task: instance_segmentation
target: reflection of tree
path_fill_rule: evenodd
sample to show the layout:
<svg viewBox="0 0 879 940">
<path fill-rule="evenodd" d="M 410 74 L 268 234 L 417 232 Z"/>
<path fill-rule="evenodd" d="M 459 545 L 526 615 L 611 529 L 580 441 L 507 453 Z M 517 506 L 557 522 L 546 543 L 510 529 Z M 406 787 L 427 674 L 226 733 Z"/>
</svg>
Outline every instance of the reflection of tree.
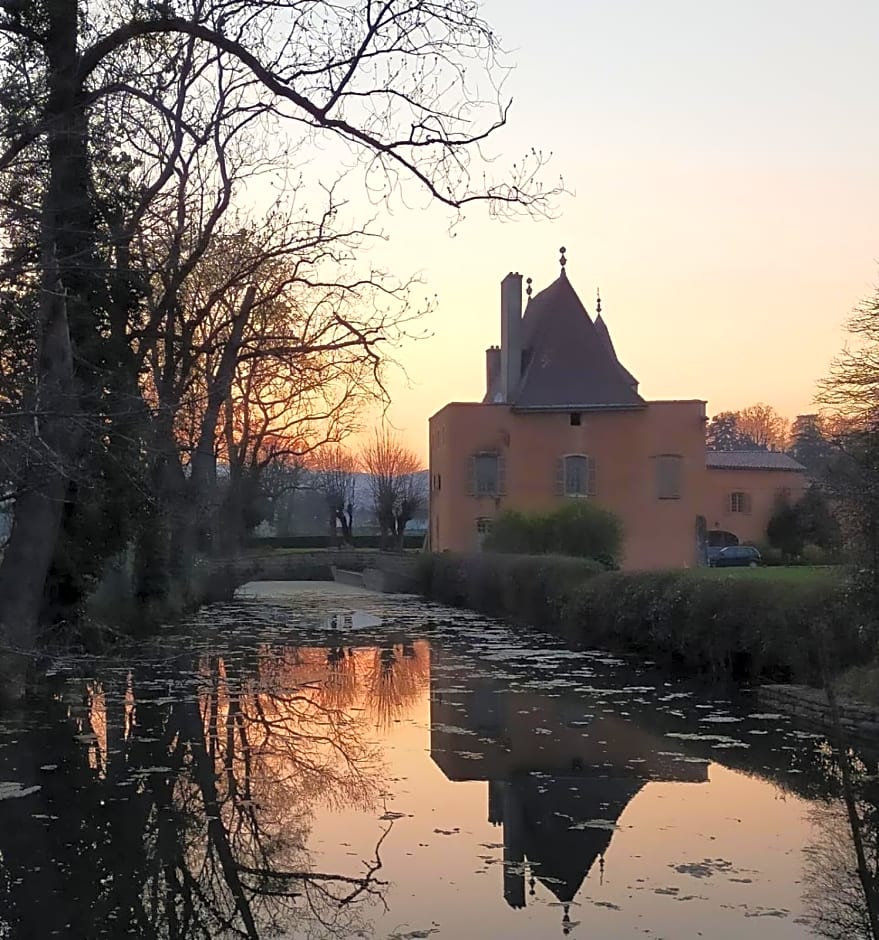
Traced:
<svg viewBox="0 0 879 940">
<path fill-rule="evenodd" d="M 19 750 L 44 786 L 32 799 L 44 805 L 17 833 L 9 827 L 10 807 L 0 802 L 0 859 L 19 867 L 0 872 L 0 908 L 7 912 L 16 936 L 142 936 L 175 938 L 266 937 L 294 928 L 297 936 L 347 937 L 364 929 L 367 906 L 382 899 L 380 848 L 388 830 L 377 841 L 374 858 L 350 873 L 316 871 L 306 844 L 317 805 L 376 807 L 381 794 L 379 761 L 364 737 L 365 719 L 321 700 L 319 683 L 297 682 L 263 655 L 253 668 L 236 675 L 234 667 L 211 656 L 200 661 L 195 686 L 170 678 L 163 684 L 172 694 L 156 698 L 156 677 L 135 672 L 126 679 L 87 683 L 80 701 L 54 701 L 52 709 L 66 708 L 74 727 L 50 714 L 45 728 L 26 737 Z M 56 776 L 39 778 L 39 768 L 50 761 L 62 767 Z M 38 880 L 25 877 L 33 868 L 46 873 Z M 34 890 L 48 903 L 34 904 Z"/>
<path fill-rule="evenodd" d="M 416 700 L 419 694 L 429 683 L 430 675 L 429 646 L 424 642 L 415 644 L 407 643 L 386 645 L 374 651 L 369 687 L 369 700 L 376 723 L 381 728 L 387 728 Z"/>
<path fill-rule="evenodd" d="M 858 875 L 857 860 L 845 811 L 836 803 L 821 806 L 812 813 L 814 840 L 805 851 L 804 877 L 807 888 L 805 899 L 811 924 L 818 933 L 834 940 L 874 940 L 862 886 Z M 879 847 L 874 829 L 870 836 L 872 861 L 872 877 L 876 877 L 877 851 Z"/>
<path fill-rule="evenodd" d="M 361 707 L 378 729 L 385 730 L 413 705 L 430 680 L 430 647 L 427 641 L 420 640 L 413 642 L 388 642 L 375 648 L 359 649 L 339 646 L 326 648 L 301 648 L 273 651 L 265 657 L 265 669 L 261 669 L 261 678 L 279 683 L 292 682 L 298 686 L 307 685 L 314 690 L 315 702 L 330 712 L 343 711 L 348 715 Z"/>
<path fill-rule="evenodd" d="M 805 851 L 804 879 L 806 885 L 805 900 L 811 924 L 818 933 L 833 940 L 879 940 L 876 915 L 879 908 L 879 788 L 874 765 L 871 769 L 851 751 L 841 748 L 833 751 L 827 747 L 822 754 L 826 779 L 834 795 L 817 804 L 812 812 L 813 840 Z"/>
</svg>

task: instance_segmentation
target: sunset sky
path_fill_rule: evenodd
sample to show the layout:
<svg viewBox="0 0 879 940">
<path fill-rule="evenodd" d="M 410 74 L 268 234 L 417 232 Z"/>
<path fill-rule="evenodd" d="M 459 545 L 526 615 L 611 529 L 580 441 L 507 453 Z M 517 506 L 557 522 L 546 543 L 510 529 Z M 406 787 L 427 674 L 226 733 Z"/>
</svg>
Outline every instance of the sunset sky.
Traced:
<svg viewBox="0 0 879 940">
<path fill-rule="evenodd" d="M 810 409 L 815 384 L 845 340 L 842 326 L 853 306 L 879 283 L 879 101 L 879 5 L 873 0 L 771 0 L 729 2 L 629 0 L 548 5 L 521 0 L 490 0 L 483 9 L 516 64 L 505 88 L 514 101 L 509 127 L 497 136 L 492 153 L 507 165 L 533 146 L 554 153 L 546 177 L 551 183 L 561 175 L 569 192 L 556 220 L 500 222 L 474 210 L 449 234 L 447 213 L 398 211 L 388 222 L 389 250 L 401 273 L 421 272 L 424 295 L 436 296 L 437 308 L 423 323 L 431 338 L 405 347 L 400 356 L 410 378 L 393 378 L 390 420 L 426 458 L 427 418 L 449 400 L 478 400 L 484 392 L 484 348 L 499 341 L 499 281 L 511 269 L 532 277 L 538 290 L 558 275 L 558 246 L 568 247 L 568 274 L 590 312 L 599 285 L 606 319 L 622 362 L 639 378 L 645 398 L 707 398 L 709 414 L 766 400 L 788 416 Z"/>
</svg>

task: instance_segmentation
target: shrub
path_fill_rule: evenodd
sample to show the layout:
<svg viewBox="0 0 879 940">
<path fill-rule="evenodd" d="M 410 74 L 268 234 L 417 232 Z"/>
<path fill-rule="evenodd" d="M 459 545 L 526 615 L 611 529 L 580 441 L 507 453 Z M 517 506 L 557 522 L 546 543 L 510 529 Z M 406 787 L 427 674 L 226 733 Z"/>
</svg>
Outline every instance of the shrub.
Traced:
<svg viewBox="0 0 879 940">
<path fill-rule="evenodd" d="M 760 552 L 763 565 L 771 567 L 778 566 L 785 564 L 786 559 L 781 549 L 772 546 L 764 542 L 746 543 L 743 544 L 753 544 Z"/>
<path fill-rule="evenodd" d="M 546 514 L 505 511 L 495 519 L 493 530 L 485 540 L 485 551 L 509 554 L 553 554 L 602 560 L 609 567 L 618 559 L 622 542 L 622 530 L 618 517 L 588 500 L 569 501 Z"/>
<path fill-rule="evenodd" d="M 571 593 L 563 607 L 563 626 L 567 635 L 578 635 L 582 643 L 610 646 L 648 654 L 655 659 L 682 666 L 689 671 L 746 680 L 820 681 L 819 645 L 826 641 L 839 665 L 861 661 L 873 646 L 873 638 L 865 634 L 851 615 L 842 581 L 821 578 L 799 581 L 745 578 L 733 574 L 723 577 L 692 571 L 654 573 L 605 573 Z"/>
<path fill-rule="evenodd" d="M 475 555 L 465 556 L 444 553 L 421 558 L 421 591 L 433 600 L 552 630 L 581 646 L 612 648 L 637 654 L 696 673 L 748 681 L 758 680 L 820 682 L 822 669 L 820 650 L 828 649 L 834 669 L 869 660 L 876 646 L 876 634 L 864 620 L 853 615 L 851 589 L 843 578 L 829 575 L 802 578 L 742 577 L 740 572 L 727 574 L 697 570 L 629 573 L 604 571 L 596 561 L 552 556 Z"/>
<path fill-rule="evenodd" d="M 827 558 L 839 548 L 841 540 L 839 524 L 833 515 L 827 500 L 821 489 L 812 484 L 797 503 L 792 504 L 785 498 L 779 499 L 767 526 L 767 537 L 770 545 L 778 549 L 789 559 L 798 558 L 803 554 L 804 548 L 810 545 L 824 551 Z"/>
<path fill-rule="evenodd" d="M 423 555 L 419 560 L 419 580 L 421 592 L 430 599 L 453 606 L 464 607 L 489 615 L 546 627 L 559 623 L 562 607 L 568 594 L 578 586 L 607 569 L 595 560 L 547 555 L 535 556 L 485 553 L 469 555 L 445 553 Z"/>
</svg>

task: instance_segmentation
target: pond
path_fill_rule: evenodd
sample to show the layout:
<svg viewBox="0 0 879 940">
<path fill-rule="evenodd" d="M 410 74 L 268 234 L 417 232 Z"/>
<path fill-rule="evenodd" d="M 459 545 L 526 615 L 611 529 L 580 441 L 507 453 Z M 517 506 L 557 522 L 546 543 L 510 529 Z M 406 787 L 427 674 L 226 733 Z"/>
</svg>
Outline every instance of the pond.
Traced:
<svg viewBox="0 0 879 940">
<path fill-rule="evenodd" d="M 189 622 L 102 660 L 60 657 L 47 669 L 46 691 L 24 711 L 0 716 L 0 938 L 451 938 L 632 937 L 790 940 L 810 936 L 868 937 L 842 805 L 835 755 L 821 737 L 759 707 L 751 696 L 714 697 L 652 668 L 597 651 L 574 653 L 536 631 L 519 631 L 475 615 L 422 602 L 318 584 L 254 585 L 233 603 L 207 608 Z"/>
</svg>

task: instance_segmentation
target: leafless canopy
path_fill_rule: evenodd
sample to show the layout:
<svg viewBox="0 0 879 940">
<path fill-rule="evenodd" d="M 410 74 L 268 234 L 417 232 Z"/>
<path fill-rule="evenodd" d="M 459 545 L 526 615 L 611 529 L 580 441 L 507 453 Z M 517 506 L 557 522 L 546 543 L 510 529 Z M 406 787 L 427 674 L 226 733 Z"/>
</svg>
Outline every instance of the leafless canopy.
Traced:
<svg viewBox="0 0 879 940">
<path fill-rule="evenodd" d="M 312 458 L 310 469 L 312 486 L 320 493 L 327 507 L 331 529 L 335 532 L 337 524 L 341 527 L 343 539 L 349 542 L 353 533 L 357 465 L 354 456 L 341 445 L 329 445 L 316 451 Z"/>
<path fill-rule="evenodd" d="M 427 499 L 426 477 L 418 456 L 404 445 L 395 433 L 385 428 L 378 431 L 363 447 L 361 453 L 361 463 L 369 477 L 373 508 L 383 541 L 401 548 L 407 525 L 425 504 Z"/>
</svg>

